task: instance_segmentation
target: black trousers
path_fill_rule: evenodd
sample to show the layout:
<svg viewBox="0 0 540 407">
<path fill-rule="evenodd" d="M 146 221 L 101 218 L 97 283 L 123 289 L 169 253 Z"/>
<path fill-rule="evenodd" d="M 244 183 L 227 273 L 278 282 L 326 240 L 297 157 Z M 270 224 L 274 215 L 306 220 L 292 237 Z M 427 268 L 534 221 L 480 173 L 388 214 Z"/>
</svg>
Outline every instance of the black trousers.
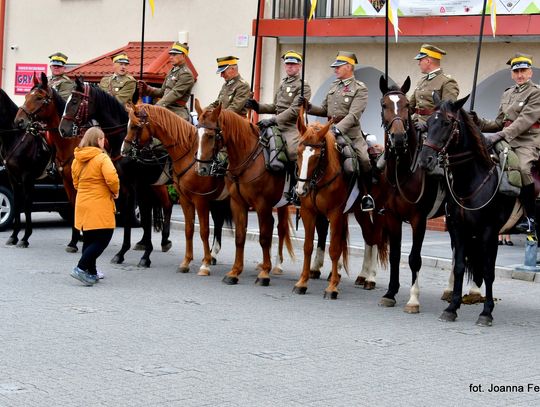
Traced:
<svg viewBox="0 0 540 407">
<path fill-rule="evenodd" d="M 97 271 L 96 268 L 96 260 L 101 255 L 112 239 L 114 229 L 97 229 L 93 230 L 83 231 L 83 242 L 82 255 L 77 266 L 81 269 L 91 274 L 95 275 Z"/>
</svg>

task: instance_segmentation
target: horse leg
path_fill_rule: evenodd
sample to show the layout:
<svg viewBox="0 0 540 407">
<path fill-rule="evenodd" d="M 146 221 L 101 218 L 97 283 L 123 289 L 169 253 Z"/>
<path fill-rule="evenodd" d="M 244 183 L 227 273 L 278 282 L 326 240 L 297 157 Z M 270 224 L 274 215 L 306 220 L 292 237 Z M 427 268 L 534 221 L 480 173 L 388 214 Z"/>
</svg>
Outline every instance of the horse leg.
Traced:
<svg viewBox="0 0 540 407">
<path fill-rule="evenodd" d="M 373 290 L 376 286 L 376 280 L 378 249 L 376 245 L 369 245 L 366 241 L 365 243 L 364 254 L 361 272 L 358 276 L 355 282 L 355 285 L 363 286 L 364 290 Z"/>
<path fill-rule="evenodd" d="M 170 231 L 171 219 L 173 207 L 173 203 L 170 198 L 168 193 L 168 189 L 165 187 L 160 189 L 158 194 L 162 209 L 163 213 L 163 218 L 161 246 L 161 252 L 168 252 L 172 246 L 172 243 L 169 239 L 170 235 Z"/>
<path fill-rule="evenodd" d="M 441 300 L 449 302 L 451 301 L 453 289 L 454 281 L 454 276 L 453 272 L 454 271 L 450 271 L 447 286 L 444 290 L 442 296 L 441 295 Z M 455 269 L 454 268 L 455 262 L 455 251 L 453 247 L 452 252 L 452 270 Z"/>
<path fill-rule="evenodd" d="M 328 234 L 329 222 L 325 215 L 317 214 L 316 217 L 315 226 L 317 233 L 318 238 L 315 258 L 313 262 L 310 267 L 310 278 L 315 279 L 319 279 L 321 274 L 321 270 L 324 264 L 324 260 L 326 245 L 327 236 Z"/>
<path fill-rule="evenodd" d="M 66 166 L 62 175 L 64 187 L 68 198 L 72 206 L 73 211 L 75 211 L 76 191 L 74 188 L 72 179 L 71 174 L 71 170 L 70 166 Z M 65 251 L 69 253 L 76 253 L 78 250 L 77 244 L 81 238 L 81 235 L 79 230 L 75 228 L 75 216 L 71 216 L 71 221 L 72 233 L 70 242 L 66 245 Z"/>
<path fill-rule="evenodd" d="M 289 219 L 288 215 L 289 211 L 288 206 L 278 208 L 278 226 L 277 224 L 279 242 L 278 245 L 278 252 L 276 256 L 276 260 L 274 268 L 272 270 L 272 274 L 279 275 L 283 274 L 283 268 L 282 264 L 284 259 L 283 253 L 283 249 L 285 242 L 287 236 L 289 231 Z"/>
<path fill-rule="evenodd" d="M 260 265 L 260 269 L 255 282 L 257 285 L 264 286 L 268 286 L 270 283 L 271 258 L 270 253 L 274 223 L 274 219 L 272 213 L 272 207 L 265 202 L 262 202 L 262 207 L 257 210 L 259 227 L 260 232 L 259 239 L 259 243 L 262 249 L 263 259 L 262 263 Z"/>
<path fill-rule="evenodd" d="M 229 206 L 229 199 L 222 201 L 212 201 L 209 206 L 214 226 L 213 241 L 211 249 L 211 260 L 210 264 L 214 266 L 217 262 L 217 256 L 221 249 L 222 233 L 223 227 L 225 220 L 224 210 L 230 211 L 230 207 L 227 209 L 226 207 L 221 210 L 221 206 L 225 205 Z"/>
<path fill-rule="evenodd" d="M 183 194 L 181 192 L 180 197 L 180 202 L 184 216 L 185 228 L 185 253 L 184 258 L 179 266 L 177 271 L 181 273 L 188 273 L 190 264 L 193 259 L 193 237 L 194 233 L 195 213 L 195 208 L 193 202 Z"/>
<path fill-rule="evenodd" d="M 244 250 L 247 228 L 247 214 L 248 208 L 243 203 L 239 202 L 235 199 L 231 199 L 231 208 L 233 215 L 235 226 L 235 260 L 232 268 L 224 277 L 222 281 L 226 284 L 233 285 L 238 283 L 238 276 L 243 272 L 244 258 Z M 273 219 L 271 211 L 269 215 L 272 220 L 272 229 L 273 227 Z"/>
<path fill-rule="evenodd" d="M 337 299 L 338 295 L 338 288 L 340 277 L 338 270 L 338 264 L 342 253 L 346 253 L 343 246 L 347 244 L 347 216 L 336 210 L 330 219 L 330 239 L 329 254 L 332 261 L 332 268 L 330 276 L 329 284 L 325 290 L 324 294 L 324 298 L 333 299 Z M 347 265 L 347 259 L 344 257 L 344 264 Z"/>
<path fill-rule="evenodd" d="M 17 245 L 17 247 L 22 248 L 28 248 L 29 244 L 28 240 L 31 235 L 33 231 L 32 226 L 32 212 L 33 192 L 34 186 L 33 184 L 34 180 L 30 177 L 29 177 L 23 181 L 24 201 L 25 225 L 25 232 L 22 238 Z"/>
<path fill-rule="evenodd" d="M 400 287 L 399 280 L 399 268 L 401 253 L 402 227 L 400 220 L 394 219 L 388 219 L 389 236 L 390 244 L 390 251 L 389 255 L 390 265 L 390 279 L 388 289 L 379 302 L 379 306 L 392 307 L 396 304 L 395 296 L 398 292 Z"/>
<path fill-rule="evenodd" d="M 498 248 L 497 235 L 497 231 L 492 231 L 491 235 L 486 231 L 483 245 L 485 256 L 478 252 L 478 258 L 482 260 L 478 262 L 478 268 L 481 272 L 485 283 L 486 297 L 483 309 L 475 325 L 484 326 L 492 326 L 493 318 L 492 313 L 494 308 L 493 289 L 493 284 L 495 276 L 495 264 Z M 474 279 L 476 280 L 477 276 L 475 272 Z"/>
<path fill-rule="evenodd" d="M 454 283 L 452 297 L 450 304 L 443 312 L 439 318 L 440 321 L 447 322 L 452 322 L 456 320 L 457 316 L 457 311 L 460 307 L 462 299 L 462 291 L 463 281 L 466 265 L 465 245 L 471 244 L 463 239 L 464 234 L 460 234 L 460 238 L 455 238 L 457 232 L 451 229 L 452 225 L 449 224 L 449 227 L 452 241 L 459 244 L 454 245 L 454 267 L 453 271 L 454 279 Z"/>
<path fill-rule="evenodd" d="M 135 194 L 133 189 L 129 188 L 123 187 L 123 194 L 125 198 L 125 205 L 123 209 L 122 215 L 123 225 L 123 240 L 122 245 L 120 249 L 114 256 L 111 260 L 111 264 L 122 264 L 125 259 L 125 253 L 130 249 L 131 245 L 132 214 L 134 210 L 135 204 Z M 128 183 L 124 183 L 125 186 Z"/>
<path fill-rule="evenodd" d="M 208 203 L 203 200 L 205 199 L 199 199 L 195 205 L 197 213 L 199 219 L 200 231 L 200 237 L 202 241 L 203 245 L 204 256 L 199 271 L 196 275 L 203 276 L 208 276 L 210 273 L 210 266 L 212 262 L 212 256 L 209 244 L 210 227 L 209 226 L 209 207 Z"/>
<path fill-rule="evenodd" d="M 462 303 L 465 304 L 473 304 L 482 303 L 486 300 L 482 295 L 481 289 L 480 288 L 482 284 L 484 273 L 478 273 L 473 276 L 473 280 L 470 288 L 469 289 L 469 293 L 463 296 Z M 484 266 L 484 263 L 482 262 L 477 265 L 481 270 Z"/>
<path fill-rule="evenodd" d="M 15 211 L 13 221 L 13 228 L 12 233 L 8 239 L 5 244 L 9 246 L 13 246 L 17 244 L 19 240 L 18 237 L 21 227 L 21 218 L 20 220 L 21 213 L 21 209 L 23 200 L 22 193 L 20 190 L 20 185 L 16 182 L 11 182 L 12 187 L 13 191 L 14 203 L 14 209 Z"/>
<path fill-rule="evenodd" d="M 409 264 L 412 275 L 412 280 L 409 300 L 404 308 L 404 312 L 411 313 L 419 313 L 420 309 L 419 298 L 420 289 L 419 287 L 418 274 L 422 264 L 421 253 L 422 244 L 425 236 L 426 222 L 425 218 L 420 218 L 410 222 L 413 228 L 413 242 L 410 254 L 409 255 Z"/>
<path fill-rule="evenodd" d="M 305 234 L 303 252 L 304 250 L 304 256 L 302 272 L 300 278 L 293 287 L 293 292 L 299 294 L 304 294 L 306 293 L 311 272 L 310 270 L 311 258 L 313 250 L 313 244 L 316 225 L 316 213 L 310 211 L 302 207 L 300 209 L 302 221 L 304 226 Z"/>
</svg>

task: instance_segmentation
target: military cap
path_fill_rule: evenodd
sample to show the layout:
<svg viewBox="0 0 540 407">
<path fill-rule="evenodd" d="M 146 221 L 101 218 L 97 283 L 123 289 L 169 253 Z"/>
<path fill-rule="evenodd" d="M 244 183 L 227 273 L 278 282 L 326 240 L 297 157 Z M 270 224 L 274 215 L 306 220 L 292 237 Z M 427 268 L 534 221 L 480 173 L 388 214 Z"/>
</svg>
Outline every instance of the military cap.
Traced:
<svg viewBox="0 0 540 407">
<path fill-rule="evenodd" d="M 187 43 L 174 42 L 169 52 L 169 54 L 183 54 L 188 55 L 189 53 L 189 47 Z"/>
<path fill-rule="evenodd" d="M 216 59 L 217 61 L 217 65 L 218 67 L 216 73 L 219 74 L 225 71 L 229 66 L 233 65 L 237 65 L 239 58 L 234 56 L 224 56 L 226 57 L 221 57 Z"/>
<path fill-rule="evenodd" d="M 302 63 L 302 54 L 293 50 L 289 50 L 284 53 L 281 58 L 283 59 L 283 63 L 288 64 L 298 64 Z"/>
<path fill-rule="evenodd" d="M 129 59 L 127 55 L 128 54 L 123 53 L 113 56 L 112 59 L 113 63 L 120 63 L 129 64 Z"/>
<path fill-rule="evenodd" d="M 346 51 L 338 51 L 338 53 L 335 60 L 330 66 L 331 67 L 338 67 L 343 65 L 348 64 L 354 65 L 358 63 L 358 61 L 354 53 Z"/>
<path fill-rule="evenodd" d="M 514 56 L 507 61 L 507 64 L 511 66 L 511 70 L 521 69 L 526 68 L 531 68 L 532 66 L 532 56 L 527 54 L 520 53 L 516 53 Z"/>
<path fill-rule="evenodd" d="M 445 56 L 447 52 L 435 46 L 428 44 L 423 44 L 420 49 L 418 54 L 414 57 L 414 59 L 419 60 L 425 57 L 429 57 L 440 60 L 444 54 Z"/>
<path fill-rule="evenodd" d="M 67 62 L 68 58 L 65 54 L 58 52 L 49 56 L 51 66 L 64 66 Z"/>
</svg>

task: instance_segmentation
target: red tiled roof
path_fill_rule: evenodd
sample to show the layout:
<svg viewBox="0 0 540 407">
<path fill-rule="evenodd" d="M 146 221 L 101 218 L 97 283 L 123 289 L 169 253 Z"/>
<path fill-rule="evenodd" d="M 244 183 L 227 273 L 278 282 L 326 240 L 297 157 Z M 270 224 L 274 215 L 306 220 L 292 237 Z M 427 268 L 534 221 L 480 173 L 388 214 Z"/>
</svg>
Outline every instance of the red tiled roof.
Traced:
<svg viewBox="0 0 540 407">
<path fill-rule="evenodd" d="M 81 74 L 87 82 L 99 82 L 103 76 L 109 75 L 113 73 L 113 66 L 111 58 L 117 54 L 122 52 L 128 55 L 130 62 L 128 66 L 128 73 L 139 80 L 140 74 L 141 48 L 141 42 L 130 42 L 125 46 L 117 49 L 86 62 L 67 72 L 67 76 L 74 77 Z M 168 52 L 171 46 L 172 42 L 144 42 L 144 56 L 143 79 L 150 83 L 162 83 L 172 66 L 169 61 L 169 57 Z M 196 80 L 198 75 L 188 56 L 186 60 Z"/>
</svg>

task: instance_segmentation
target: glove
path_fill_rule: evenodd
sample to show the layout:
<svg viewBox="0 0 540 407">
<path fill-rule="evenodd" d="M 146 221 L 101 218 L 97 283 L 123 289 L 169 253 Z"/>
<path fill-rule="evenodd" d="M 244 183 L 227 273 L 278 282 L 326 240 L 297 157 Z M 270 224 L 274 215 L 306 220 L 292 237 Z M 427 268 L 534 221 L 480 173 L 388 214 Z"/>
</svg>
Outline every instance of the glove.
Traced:
<svg viewBox="0 0 540 407">
<path fill-rule="evenodd" d="M 503 134 L 500 132 L 496 132 L 498 133 L 495 133 L 484 135 L 485 140 L 487 147 L 492 146 L 499 141 L 503 139 Z"/>
<path fill-rule="evenodd" d="M 337 137 L 338 136 L 342 135 L 341 131 L 334 125 L 332 125 L 331 128 L 332 133 Z"/>
<path fill-rule="evenodd" d="M 476 112 L 471 110 L 469 113 L 470 118 L 472 119 L 474 123 L 478 126 L 480 125 L 480 120 Z"/>
<path fill-rule="evenodd" d="M 423 123 L 423 122 L 418 121 L 414 123 L 415 128 L 418 132 L 423 133 L 427 132 L 428 128 L 427 123 Z"/>
<path fill-rule="evenodd" d="M 245 104 L 245 106 L 246 108 L 254 111 L 257 113 L 259 113 L 259 103 L 254 99 L 248 99 Z"/>
<path fill-rule="evenodd" d="M 147 93 L 148 87 L 148 86 L 145 81 L 139 80 L 137 82 L 139 90 L 140 93 L 144 95 Z"/>
<path fill-rule="evenodd" d="M 304 106 L 308 111 L 310 110 L 312 106 L 311 103 L 308 102 L 304 96 L 299 96 L 297 103 L 297 106 Z"/>
<path fill-rule="evenodd" d="M 257 125 L 260 128 L 266 128 L 274 126 L 277 124 L 275 117 L 273 118 L 267 119 L 263 119 L 258 122 Z"/>
</svg>

